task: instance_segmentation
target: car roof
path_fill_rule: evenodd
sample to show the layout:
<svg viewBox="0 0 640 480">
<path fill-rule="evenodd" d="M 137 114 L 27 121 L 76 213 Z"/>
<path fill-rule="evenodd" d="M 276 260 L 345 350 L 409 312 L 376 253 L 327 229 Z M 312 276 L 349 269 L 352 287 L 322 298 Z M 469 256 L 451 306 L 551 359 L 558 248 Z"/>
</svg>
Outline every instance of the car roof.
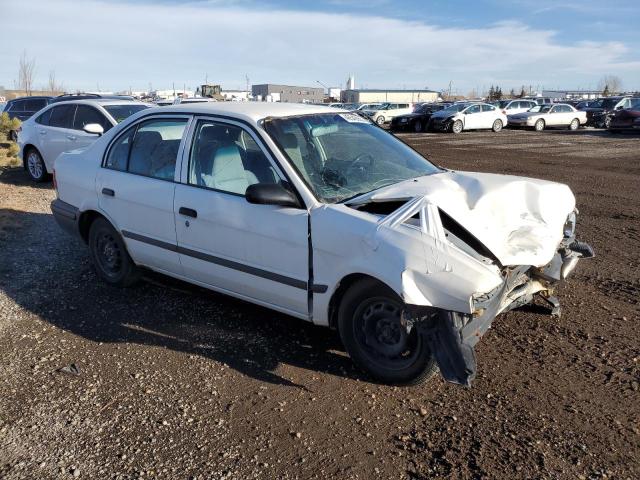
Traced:
<svg viewBox="0 0 640 480">
<path fill-rule="evenodd" d="M 138 101 L 110 99 L 104 99 L 99 98 L 95 99 L 81 99 L 75 100 L 71 99 L 57 102 L 49 104 L 53 106 L 71 104 L 80 104 L 96 106 L 97 105 L 103 106 L 114 105 L 147 105 L 151 107 L 154 105 L 144 102 Z"/>
<path fill-rule="evenodd" d="M 37 99 L 35 100 L 46 99 L 50 99 L 55 97 L 50 96 L 46 96 L 40 95 L 42 96 L 25 96 L 12 99 L 7 101 L 6 103 L 11 103 L 17 101 L 26 100 Z"/>
<path fill-rule="evenodd" d="M 313 114 L 343 112 L 348 113 L 348 110 L 316 104 L 282 103 L 278 102 L 206 102 L 208 103 L 179 104 L 163 107 L 158 111 L 164 114 L 168 112 L 202 114 L 210 115 L 214 114 L 232 116 L 247 121 L 257 123 L 258 121 L 268 117 L 284 117 Z"/>
</svg>

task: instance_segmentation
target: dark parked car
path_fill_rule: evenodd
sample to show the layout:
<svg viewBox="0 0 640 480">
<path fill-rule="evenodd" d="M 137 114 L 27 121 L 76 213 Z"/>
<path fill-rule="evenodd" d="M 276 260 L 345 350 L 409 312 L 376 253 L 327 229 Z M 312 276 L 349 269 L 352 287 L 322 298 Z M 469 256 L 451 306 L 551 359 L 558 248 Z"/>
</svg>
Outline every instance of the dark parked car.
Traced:
<svg viewBox="0 0 640 480">
<path fill-rule="evenodd" d="M 574 105 L 576 109 L 581 110 L 585 110 L 586 108 L 595 106 L 599 101 L 600 100 L 591 99 L 593 100 L 586 100 L 580 101 L 575 105 Z"/>
<path fill-rule="evenodd" d="M 632 99 L 631 107 L 614 112 L 616 113 L 611 117 L 608 130 L 612 132 L 629 131 L 635 131 L 640 132 L 640 98 Z"/>
<path fill-rule="evenodd" d="M 32 96 L 28 97 L 22 97 L 11 100 L 8 101 L 5 106 L 3 112 L 7 112 L 10 118 L 17 118 L 21 121 L 25 121 L 38 111 L 48 105 L 51 101 L 53 97 L 47 96 Z M 9 139 L 13 141 L 17 141 L 17 132 L 13 131 L 9 131 Z"/>
<path fill-rule="evenodd" d="M 631 107 L 633 99 L 628 96 L 614 96 L 610 97 L 602 98 L 592 105 L 583 109 L 583 110 L 587 112 L 587 126 L 591 126 L 599 128 L 608 128 L 612 117 L 616 111 L 626 109 Z"/>
<path fill-rule="evenodd" d="M 136 99 L 132 96 L 126 95 L 100 94 L 79 93 L 75 94 L 63 94 L 52 98 L 50 103 L 73 100 L 97 100 L 101 99 L 108 100 L 128 100 L 133 101 Z"/>
<path fill-rule="evenodd" d="M 397 131 L 408 130 L 416 132 L 420 132 L 425 131 L 432 114 L 449 106 L 451 103 L 438 103 L 440 104 L 425 103 L 416 107 L 413 113 L 398 116 L 393 118 L 391 122 L 390 129 L 393 131 Z"/>
</svg>

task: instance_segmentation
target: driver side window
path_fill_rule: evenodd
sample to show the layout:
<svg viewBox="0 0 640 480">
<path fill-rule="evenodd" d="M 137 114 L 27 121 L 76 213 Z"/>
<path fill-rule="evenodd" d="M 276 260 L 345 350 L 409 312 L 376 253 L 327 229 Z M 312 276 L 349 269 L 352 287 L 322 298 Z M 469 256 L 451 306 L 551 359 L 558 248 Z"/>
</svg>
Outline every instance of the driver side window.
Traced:
<svg viewBox="0 0 640 480">
<path fill-rule="evenodd" d="M 463 113 L 469 114 L 473 114 L 478 113 L 482 110 L 481 109 L 480 105 L 474 105 L 467 108 L 467 110 Z"/>
</svg>

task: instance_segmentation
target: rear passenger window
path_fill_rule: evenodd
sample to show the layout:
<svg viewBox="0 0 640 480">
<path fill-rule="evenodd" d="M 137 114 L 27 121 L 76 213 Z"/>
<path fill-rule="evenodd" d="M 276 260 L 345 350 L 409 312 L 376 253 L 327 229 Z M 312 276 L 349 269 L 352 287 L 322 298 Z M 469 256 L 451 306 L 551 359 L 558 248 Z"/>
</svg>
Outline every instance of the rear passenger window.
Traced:
<svg viewBox="0 0 640 480">
<path fill-rule="evenodd" d="M 279 177 L 269 161 L 252 137 L 240 127 L 209 121 L 202 121 L 198 124 L 194 137 L 189 166 L 188 182 L 193 185 L 210 188 L 234 194 L 244 195 L 248 186 L 257 183 L 279 183 Z"/>
<path fill-rule="evenodd" d="M 177 156 L 180 143 L 187 123 L 187 119 L 163 119 L 147 121 L 139 125 L 131 146 L 127 171 L 132 173 L 164 180 L 173 180 Z"/>
<path fill-rule="evenodd" d="M 63 128 L 72 128 L 73 120 L 75 109 L 75 105 L 60 105 L 53 108 L 51 114 L 49 122 L 49 126 Z"/>
<path fill-rule="evenodd" d="M 128 129 L 126 133 L 119 138 L 116 143 L 111 146 L 105 163 L 105 167 L 111 169 L 123 171 L 127 170 L 127 164 L 130 148 L 137 126 L 135 126 Z"/>
<path fill-rule="evenodd" d="M 14 101 L 11 105 L 9 111 L 13 113 L 13 112 L 17 113 L 18 112 L 23 112 L 25 103 L 24 101 Z"/>
<path fill-rule="evenodd" d="M 48 109 L 43 113 L 36 118 L 35 122 L 42 125 L 49 125 L 52 109 Z"/>
</svg>

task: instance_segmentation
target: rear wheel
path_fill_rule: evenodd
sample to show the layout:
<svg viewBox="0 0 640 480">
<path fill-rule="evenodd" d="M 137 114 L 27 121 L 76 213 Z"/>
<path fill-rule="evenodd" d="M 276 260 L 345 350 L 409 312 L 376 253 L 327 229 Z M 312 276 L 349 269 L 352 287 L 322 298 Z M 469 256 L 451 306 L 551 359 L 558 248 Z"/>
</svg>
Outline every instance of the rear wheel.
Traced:
<svg viewBox="0 0 640 480">
<path fill-rule="evenodd" d="M 355 284 L 346 292 L 339 309 L 339 331 L 343 344 L 354 362 L 378 381 L 394 384 L 418 384 L 430 378 L 437 370 L 437 366 L 423 333 L 415 327 L 408 331 L 401 318 L 404 303 L 391 289 L 373 279 L 366 279 Z"/>
<path fill-rule="evenodd" d="M 89 233 L 89 246 L 92 260 L 98 275 L 101 279 L 110 284 L 115 286 L 124 287 L 134 284 L 140 277 L 140 271 L 134 263 L 126 250 L 124 242 L 119 234 L 111 224 L 105 218 L 97 218 L 91 225 Z"/>
<path fill-rule="evenodd" d="M 535 122 L 534 127 L 535 131 L 543 131 L 545 127 L 545 123 L 543 119 L 540 119 Z"/>
<path fill-rule="evenodd" d="M 30 178 L 36 182 L 44 182 L 48 178 L 48 174 L 43 160 L 41 156 L 35 148 L 31 148 L 26 152 L 25 166 Z"/>
<path fill-rule="evenodd" d="M 380 116 L 376 118 L 376 123 L 381 126 L 385 123 L 385 118 L 384 116 Z"/>
<path fill-rule="evenodd" d="M 577 119 L 573 119 L 569 125 L 568 129 L 574 131 L 578 129 L 580 125 L 579 119 L 575 118 Z"/>
<path fill-rule="evenodd" d="M 414 124 L 414 132 L 418 133 L 422 132 L 424 128 L 423 123 L 421 120 L 416 120 Z"/>
<path fill-rule="evenodd" d="M 492 126 L 492 131 L 494 132 L 498 132 L 502 130 L 503 126 L 502 120 L 498 119 L 496 120 L 495 120 Z"/>
<path fill-rule="evenodd" d="M 461 133 L 463 130 L 463 124 L 461 120 L 458 120 L 454 121 L 451 127 L 451 129 L 452 133 L 457 134 Z"/>
</svg>

